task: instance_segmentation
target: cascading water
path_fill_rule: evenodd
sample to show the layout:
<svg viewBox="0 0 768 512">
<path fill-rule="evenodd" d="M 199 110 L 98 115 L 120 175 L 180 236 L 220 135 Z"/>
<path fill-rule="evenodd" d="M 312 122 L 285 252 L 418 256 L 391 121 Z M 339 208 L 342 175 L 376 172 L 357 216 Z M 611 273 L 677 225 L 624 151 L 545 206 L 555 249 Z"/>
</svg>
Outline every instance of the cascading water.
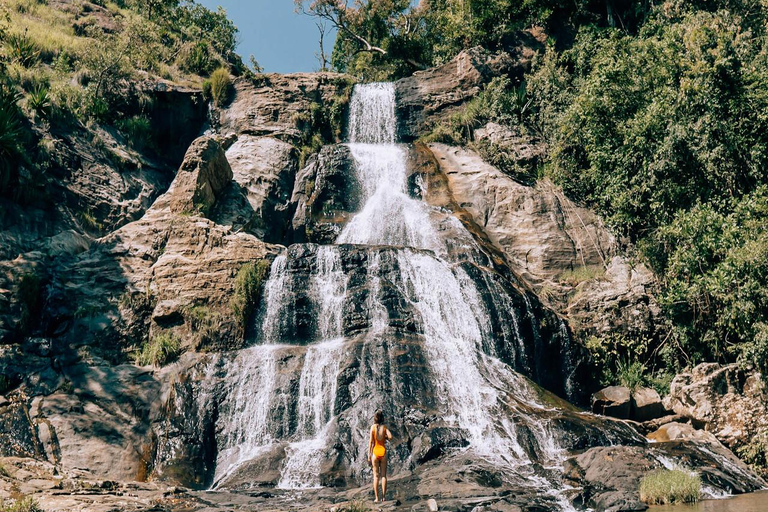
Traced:
<svg viewBox="0 0 768 512">
<path fill-rule="evenodd" d="M 349 145 L 361 190 L 363 208 L 346 224 L 334 245 L 298 244 L 274 261 L 262 300 L 260 343 L 237 354 L 228 366 L 218 439 L 216 482 L 221 482 L 241 466 L 281 446 L 285 453 L 277 487 L 303 488 L 320 486 L 321 461 L 329 460 L 341 411 L 349 434 L 361 449 L 350 455 L 353 472 L 363 473 L 370 410 L 356 412 L 355 400 L 370 395 L 370 406 L 383 402 L 377 391 L 386 389 L 399 400 L 414 400 L 413 391 L 398 385 L 385 371 L 397 366 L 404 356 L 387 343 L 398 330 L 418 336 L 425 363 L 424 378 L 445 423 L 464 432 L 470 451 L 495 466 L 509 468 L 519 483 L 549 492 L 558 478 L 534 472 L 531 467 L 556 466 L 562 454 L 546 425 L 535 422 L 527 427 L 536 448 L 537 460 L 521 445 L 516 417 L 532 409 L 545 410 L 522 379 L 497 357 L 495 348 L 498 336 L 520 360 L 527 360 L 521 327 L 511 299 L 497 299 L 508 311 L 495 332 L 486 299 L 462 265 L 483 265 L 487 257 L 467 258 L 465 252 L 455 252 L 433 219 L 438 210 L 407 194 L 407 149 L 396 144 L 395 94 L 392 84 L 356 85 L 350 106 Z M 365 337 L 356 378 L 339 385 L 342 361 L 358 335 Z M 356 266 L 344 263 L 342 254 L 352 244 L 366 270 L 352 279 Z M 393 318 L 393 301 L 413 313 L 402 318 Z M 457 219 L 451 218 L 453 229 L 462 229 L 462 238 L 473 239 Z M 345 319 L 345 311 L 361 309 L 354 322 Z M 338 405 L 342 394 L 347 405 Z"/>
</svg>

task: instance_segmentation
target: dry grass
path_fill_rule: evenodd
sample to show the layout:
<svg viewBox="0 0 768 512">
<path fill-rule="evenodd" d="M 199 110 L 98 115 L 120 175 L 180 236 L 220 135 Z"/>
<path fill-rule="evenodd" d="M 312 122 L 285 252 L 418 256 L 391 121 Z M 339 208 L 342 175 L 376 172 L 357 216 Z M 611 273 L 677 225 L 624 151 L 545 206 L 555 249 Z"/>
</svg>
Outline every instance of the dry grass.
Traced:
<svg viewBox="0 0 768 512">
<path fill-rule="evenodd" d="M 574 269 L 565 271 L 559 274 L 557 278 L 560 282 L 575 286 L 583 282 L 603 277 L 605 274 L 605 268 L 601 265 L 587 265 L 574 268 Z"/>
</svg>

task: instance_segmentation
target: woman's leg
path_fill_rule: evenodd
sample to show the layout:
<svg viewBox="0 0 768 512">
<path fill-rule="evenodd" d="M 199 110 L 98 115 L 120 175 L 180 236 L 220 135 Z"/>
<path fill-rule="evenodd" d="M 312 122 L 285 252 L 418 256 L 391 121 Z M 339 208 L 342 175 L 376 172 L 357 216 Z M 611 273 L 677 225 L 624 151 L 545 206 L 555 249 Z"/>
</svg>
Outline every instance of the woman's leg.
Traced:
<svg viewBox="0 0 768 512">
<path fill-rule="evenodd" d="M 373 486 L 375 499 L 375 503 L 379 501 L 378 487 L 379 485 L 380 461 L 377 457 L 373 456 L 372 457 L 373 481 Z"/>
<path fill-rule="evenodd" d="M 387 482 L 387 457 L 386 455 L 381 459 L 380 466 L 381 483 L 382 491 L 382 501 L 386 500 Z"/>
</svg>

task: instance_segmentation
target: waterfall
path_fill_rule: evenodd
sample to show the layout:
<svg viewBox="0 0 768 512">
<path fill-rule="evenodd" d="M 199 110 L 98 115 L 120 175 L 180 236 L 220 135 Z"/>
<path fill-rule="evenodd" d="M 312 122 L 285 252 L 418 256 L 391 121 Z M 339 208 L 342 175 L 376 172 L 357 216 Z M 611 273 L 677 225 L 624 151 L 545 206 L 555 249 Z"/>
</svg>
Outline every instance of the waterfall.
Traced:
<svg viewBox="0 0 768 512">
<path fill-rule="evenodd" d="M 259 344 L 236 353 L 228 367 L 218 440 L 217 483 L 246 463 L 276 449 L 284 450 L 277 487 L 290 489 L 318 487 L 323 464 L 333 459 L 335 437 L 342 412 L 349 437 L 360 447 L 349 464 L 360 475 L 364 466 L 370 410 L 356 412 L 355 398 L 373 395 L 368 407 L 379 403 L 380 386 L 396 389 L 384 369 L 396 367 L 398 355 L 387 344 L 399 331 L 418 338 L 425 362 L 424 377 L 430 384 L 429 400 L 434 400 L 446 425 L 464 432 L 469 450 L 494 467 L 506 468 L 519 483 L 549 492 L 556 487 L 555 477 L 543 477 L 532 469 L 536 464 L 555 467 L 563 455 L 545 423 L 527 421 L 524 434 L 518 421 L 534 410 L 547 411 L 521 377 L 502 362 L 496 349 L 497 341 L 517 360 L 528 362 L 516 304 L 526 304 L 535 343 L 541 343 L 527 296 L 513 301 L 509 291 L 483 277 L 487 293 L 500 296 L 487 299 L 465 266 L 476 269 L 489 264 L 487 257 L 474 259 L 443 234 L 446 224 L 465 241 L 474 239 L 458 220 L 437 209 L 407 194 L 407 149 L 396 142 L 395 92 L 392 84 L 356 85 L 351 101 L 349 119 L 349 147 L 360 188 L 362 206 L 331 245 L 296 244 L 274 260 L 261 302 Z M 365 340 L 359 362 L 375 354 L 382 359 L 358 370 L 355 378 L 339 385 L 343 361 L 360 337 Z M 355 311 L 354 339 L 345 325 L 348 311 Z M 357 254 L 354 264 L 345 263 L 343 253 L 353 247 Z M 394 304 L 400 304 L 410 314 L 395 318 Z M 386 348 L 381 353 L 367 347 L 375 341 Z M 413 390 L 398 391 L 400 399 Z M 525 444 L 518 439 L 529 434 Z M 531 460 L 535 449 L 538 461 Z"/>
</svg>

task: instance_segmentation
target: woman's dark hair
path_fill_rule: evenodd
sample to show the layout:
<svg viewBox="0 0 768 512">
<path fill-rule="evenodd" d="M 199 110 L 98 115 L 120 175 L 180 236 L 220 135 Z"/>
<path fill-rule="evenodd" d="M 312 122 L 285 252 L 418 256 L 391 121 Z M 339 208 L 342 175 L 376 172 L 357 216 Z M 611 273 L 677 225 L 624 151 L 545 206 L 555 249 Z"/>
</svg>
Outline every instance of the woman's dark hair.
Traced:
<svg viewBox="0 0 768 512">
<path fill-rule="evenodd" d="M 382 424 L 384 420 L 384 418 L 383 411 L 379 410 L 377 410 L 374 415 L 374 423 L 378 424 Z"/>
</svg>

